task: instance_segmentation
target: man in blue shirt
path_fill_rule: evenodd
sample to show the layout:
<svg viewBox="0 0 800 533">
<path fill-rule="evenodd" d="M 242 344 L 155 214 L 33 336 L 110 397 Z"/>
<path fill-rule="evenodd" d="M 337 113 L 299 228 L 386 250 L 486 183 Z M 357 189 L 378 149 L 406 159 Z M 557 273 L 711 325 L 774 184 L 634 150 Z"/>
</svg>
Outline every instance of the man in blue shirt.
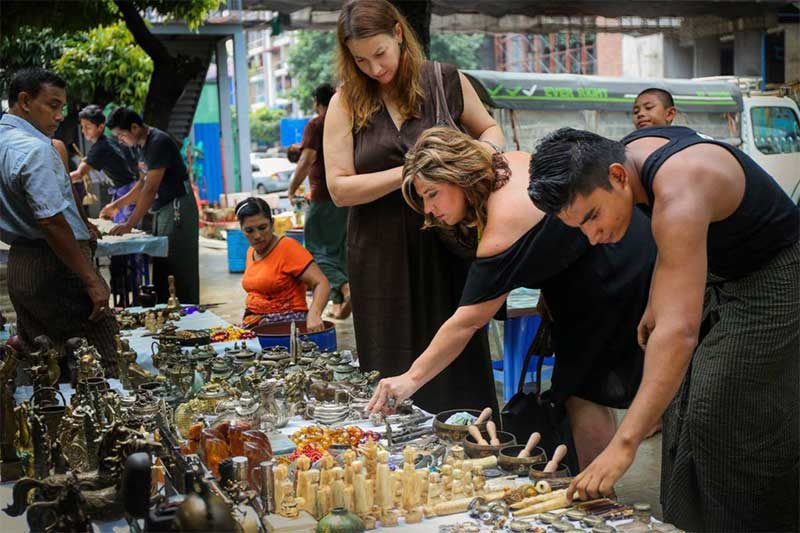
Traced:
<svg viewBox="0 0 800 533">
<path fill-rule="evenodd" d="M 63 119 L 62 109 L 66 101 L 65 82 L 57 76 L 43 69 L 34 68 L 18 71 L 10 82 L 8 100 L 11 109 L 0 119 L 0 239 L 11 246 L 8 265 L 8 287 L 11 300 L 17 314 L 19 331 L 23 340 L 30 345 L 37 335 L 47 335 L 60 348 L 69 337 L 84 337 L 97 348 L 109 375 L 116 375 L 114 336 L 118 330 L 115 321 L 108 311 L 109 287 L 93 266 L 89 231 L 79 212 L 64 165 L 51 143 L 51 138 Z"/>
</svg>

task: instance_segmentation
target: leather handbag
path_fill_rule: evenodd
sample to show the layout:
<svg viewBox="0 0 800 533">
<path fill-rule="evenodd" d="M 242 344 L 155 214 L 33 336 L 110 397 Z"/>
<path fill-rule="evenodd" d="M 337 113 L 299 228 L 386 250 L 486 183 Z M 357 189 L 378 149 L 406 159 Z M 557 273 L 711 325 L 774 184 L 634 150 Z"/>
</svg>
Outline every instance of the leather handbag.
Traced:
<svg viewBox="0 0 800 533">
<path fill-rule="evenodd" d="M 515 435 L 519 443 L 525 443 L 533 432 L 539 432 L 542 438 L 538 446 L 544 449 L 549 460 L 558 444 L 566 444 L 568 451 L 567 455 L 563 461 L 569 468 L 571 475 L 578 474 L 579 468 L 570 424 L 565 405 L 551 402 L 551 390 L 541 391 L 542 379 L 541 375 L 544 358 L 552 353 L 551 332 L 553 323 L 542 316 L 542 321 L 526 355 L 516 393 L 506 404 L 501 411 L 502 429 Z M 525 377 L 531 360 L 535 355 L 538 359 L 536 369 L 536 380 L 534 390 L 528 393 L 524 392 Z"/>
</svg>

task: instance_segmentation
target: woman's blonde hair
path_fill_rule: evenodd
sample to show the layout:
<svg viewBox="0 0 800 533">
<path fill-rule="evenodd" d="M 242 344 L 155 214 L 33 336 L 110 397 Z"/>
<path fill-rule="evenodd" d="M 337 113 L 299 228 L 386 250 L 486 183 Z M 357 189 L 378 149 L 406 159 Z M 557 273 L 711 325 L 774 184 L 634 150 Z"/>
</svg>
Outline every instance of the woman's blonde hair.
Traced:
<svg viewBox="0 0 800 533">
<path fill-rule="evenodd" d="M 392 4 L 385 0 L 348 0 L 342 7 L 337 24 L 337 73 L 343 100 L 352 117 L 352 130 L 357 132 L 366 126 L 383 105 L 378 89 L 378 82 L 370 78 L 360 70 L 347 46 L 348 40 L 368 38 L 380 34 L 395 35 L 395 26 L 399 24 L 403 37 L 403 41 L 400 48 L 399 65 L 393 82 L 396 86 L 399 108 L 404 120 L 419 116 L 424 95 L 420 81 L 420 74 L 425 57 L 415 34 L 406 20 Z"/>
<path fill-rule="evenodd" d="M 491 154 L 480 143 L 464 133 L 449 127 L 434 127 L 424 131 L 411 150 L 407 152 L 403 169 L 402 193 L 406 202 L 417 212 L 424 214 L 423 200 L 416 192 L 413 181 L 417 177 L 435 183 L 447 183 L 455 185 L 462 189 L 466 198 L 467 210 L 465 218 L 459 224 L 468 227 L 475 227 L 482 232 L 487 222 L 486 204 L 491 193 L 506 184 L 510 177 L 510 169 L 506 160 L 501 154 Z M 426 214 L 424 228 L 442 225 L 436 218 Z"/>
</svg>

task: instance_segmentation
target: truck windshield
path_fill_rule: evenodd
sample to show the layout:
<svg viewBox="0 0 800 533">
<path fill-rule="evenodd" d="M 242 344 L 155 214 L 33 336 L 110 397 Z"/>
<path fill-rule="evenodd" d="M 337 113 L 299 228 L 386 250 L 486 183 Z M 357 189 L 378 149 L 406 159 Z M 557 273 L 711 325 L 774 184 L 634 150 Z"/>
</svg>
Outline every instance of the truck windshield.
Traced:
<svg viewBox="0 0 800 533">
<path fill-rule="evenodd" d="M 762 154 L 800 153 L 800 123 L 794 110 L 788 107 L 776 106 L 765 106 L 763 107 L 752 107 L 751 116 L 754 140 L 757 148 Z"/>
</svg>

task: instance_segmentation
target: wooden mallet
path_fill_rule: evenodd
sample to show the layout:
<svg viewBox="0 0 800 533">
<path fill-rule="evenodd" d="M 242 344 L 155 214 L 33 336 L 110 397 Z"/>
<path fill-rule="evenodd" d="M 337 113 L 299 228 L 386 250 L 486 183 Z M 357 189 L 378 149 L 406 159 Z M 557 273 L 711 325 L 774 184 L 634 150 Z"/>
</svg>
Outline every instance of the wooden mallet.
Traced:
<svg viewBox="0 0 800 533">
<path fill-rule="evenodd" d="M 547 464 L 544 469 L 544 473 L 552 473 L 556 471 L 558 467 L 561 462 L 565 457 L 567 453 L 567 448 L 565 444 L 560 444 L 555 450 L 551 459 Z"/>
<path fill-rule="evenodd" d="M 540 433 L 534 431 L 530 436 L 525 447 L 518 453 L 518 458 L 529 458 L 532 451 L 540 441 L 541 437 Z"/>
</svg>

